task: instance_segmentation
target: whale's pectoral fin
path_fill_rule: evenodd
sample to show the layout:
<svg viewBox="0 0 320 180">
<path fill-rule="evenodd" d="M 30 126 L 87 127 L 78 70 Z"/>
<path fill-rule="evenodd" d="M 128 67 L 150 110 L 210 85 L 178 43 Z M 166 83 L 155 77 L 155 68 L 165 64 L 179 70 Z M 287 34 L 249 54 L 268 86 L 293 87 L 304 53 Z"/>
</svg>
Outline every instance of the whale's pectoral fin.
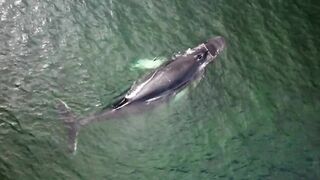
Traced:
<svg viewBox="0 0 320 180">
<path fill-rule="evenodd" d="M 78 122 L 75 117 L 75 116 L 65 102 L 59 99 L 59 103 L 57 107 L 59 112 L 60 117 L 63 121 L 67 129 L 68 141 L 68 150 L 72 153 L 76 151 L 77 147 L 77 137 L 79 130 L 80 127 Z"/>
<path fill-rule="evenodd" d="M 132 69 L 154 69 L 160 66 L 166 61 L 167 61 L 167 58 L 161 57 L 156 57 L 152 59 L 140 59 L 135 62 L 131 68 Z"/>
<path fill-rule="evenodd" d="M 189 89 L 183 89 L 183 90 L 177 93 L 174 99 L 174 101 L 176 101 L 180 100 L 180 99 L 188 94 Z"/>
</svg>

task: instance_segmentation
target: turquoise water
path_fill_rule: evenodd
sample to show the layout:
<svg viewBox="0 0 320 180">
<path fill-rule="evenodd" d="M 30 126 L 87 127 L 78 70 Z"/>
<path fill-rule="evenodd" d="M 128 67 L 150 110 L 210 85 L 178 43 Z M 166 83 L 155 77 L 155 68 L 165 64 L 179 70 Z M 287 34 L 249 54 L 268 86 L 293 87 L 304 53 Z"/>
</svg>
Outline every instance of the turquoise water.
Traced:
<svg viewBox="0 0 320 180">
<path fill-rule="evenodd" d="M 80 0 L 76 1 L 66 0 L 0 0 L 0 179 L 147 179 L 320 179 L 320 63 L 319 59 L 320 33 L 320 4 L 316 1 L 280 0 L 276 1 L 186 0 L 169 1 L 125 0 L 112 1 Z M 77 115 L 84 116 L 100 109 L 112 101 L 148 70 L 133 70 L 132 67 L 137 60 L 171 56 L 217 35 L 225 36 L 227 43 L 227 48 L 213 65 L 208 66 L 204 79 L 177 101 L 141 116 L 93 124 L 80 131 L 77 154 L 73 155 L 66 152 L 66 132 L 57 114 L 56 106 L 58 98 L 65 100 Z"/>
</svg>

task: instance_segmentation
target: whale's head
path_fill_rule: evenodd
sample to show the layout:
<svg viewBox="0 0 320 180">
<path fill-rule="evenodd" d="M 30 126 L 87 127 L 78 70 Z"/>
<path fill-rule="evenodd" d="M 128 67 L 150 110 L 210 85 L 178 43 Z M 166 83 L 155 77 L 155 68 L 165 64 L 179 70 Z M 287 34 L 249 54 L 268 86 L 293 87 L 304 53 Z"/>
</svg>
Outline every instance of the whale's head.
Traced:
<svg viewBox="0 0 320 180">
<path fill-rule="evenodd" d="M 212 57 L 214 58 L 218 55 L 224 50 L 225 46 L 226 42 L 225 44 L 225 40 L 222 36 L 218 36 L 210 39 L 206 42 L 204 44 L 206 48 L 209 52 Z"/>
<path fill-rule="evenodd" d="M 200 69 L 204 68 L 205 66 L 211 62 L 224 50 L 225 46 L 225 40 L 223 37 L 219 36 L 212 38 L 207 41 L 203 43 L 191 50 L 192 54 L 194 58 L 199 64 Z"/>
</svg>

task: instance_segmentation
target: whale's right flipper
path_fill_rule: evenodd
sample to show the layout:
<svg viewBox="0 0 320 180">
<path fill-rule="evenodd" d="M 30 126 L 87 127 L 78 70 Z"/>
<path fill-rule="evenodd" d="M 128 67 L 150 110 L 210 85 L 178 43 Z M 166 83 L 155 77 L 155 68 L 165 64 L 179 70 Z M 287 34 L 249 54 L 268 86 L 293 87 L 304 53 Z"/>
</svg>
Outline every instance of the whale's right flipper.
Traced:
<svg viewBox="0 0 320 180">
<path fill-rule="evenodd" d="M 80 126 L 75 116 L 65 102 L 59 99 L 58 109 L 60 117 L 63 121 L 67 129 L 68 141 L 68 148 L 69 152 L 73 153 L 76 151 L 77 147 L 77 136 L 79 132 Z"/>
</svg>

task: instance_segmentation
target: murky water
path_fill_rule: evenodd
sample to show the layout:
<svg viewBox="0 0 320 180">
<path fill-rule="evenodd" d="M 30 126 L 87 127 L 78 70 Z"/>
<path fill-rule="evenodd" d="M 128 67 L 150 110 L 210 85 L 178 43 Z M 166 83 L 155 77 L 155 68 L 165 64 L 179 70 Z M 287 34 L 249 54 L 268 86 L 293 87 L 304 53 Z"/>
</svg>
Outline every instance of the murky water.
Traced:
<svg viewBox="0 0 320 180">
<path fill-rule="evenodd" d="M 185 179 L 320 179 L 320 63 L 319 59 L 320 33 L 319 19 L 320 5 L 315 1 L 256 1 L 184 0 L 170 1 L 124 0 L 110 1 L 80 0 L 76 1 L 66 0 L 0 0 L 0 179 Z M 224 36 L 228 44 L 227 50 L 208 68 L 204 78 L 195 88 L 191 88 L 183 97 L 155 111 L 146 113 L 142 116 L 93 124 L 81 130 L 79 137 L 78 151 L 74 156 L 66 153 L 66 134 L 55 107 L 59 98 L 67 102 L 77 115 L 82 116 L 97 111 L 114 100 L 116 96 L 125 90 L 139 77 L 149 71 L 131 68 L 138 59 L 152 59 L 156 57 L 170 57 L 175 53 L 196 45 L 209 38 L 218 35 Z"/>
</svg>

